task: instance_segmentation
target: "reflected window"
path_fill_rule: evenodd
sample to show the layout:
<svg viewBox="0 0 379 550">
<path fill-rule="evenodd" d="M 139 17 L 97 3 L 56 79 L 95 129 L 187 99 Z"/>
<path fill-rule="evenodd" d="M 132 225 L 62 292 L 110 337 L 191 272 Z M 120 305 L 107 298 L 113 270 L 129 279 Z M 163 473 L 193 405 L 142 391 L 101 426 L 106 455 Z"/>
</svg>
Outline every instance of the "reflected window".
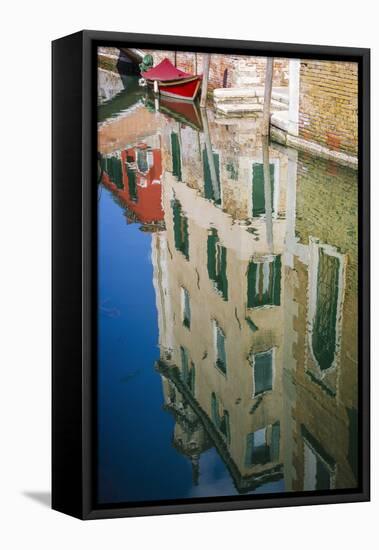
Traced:
<svg viewBox="0 0 379 550">
<path fill-rule="evenodd" d="M 134 158 L 128 154 L 126 164 L 126 168 L 128 184 L 129 197 L 134 203 L 138 203 L 138 196 L 137 187 L 136 174 Z"/>
<path fill-rule="evenodd" d="M 106 171 L 111 181 L 119 189 L 124 189 L 123 181 L 122 168 L 122 164 L 121 160 L 116 156 L 112 156 L 107 158 L 106 167 Z"/>
<path fill-rule="evenodd" d="M 216 321 L 213 321 L 214 338 L 215 356 L 216 360 L 215 361 L 215 366 L 224 374 L 226 374 L 227 370 L 226 352 L 225 347 L 225 342 L 226 338 L 224 333 Z"/>
<path fill-rule="evenodd" d="M 332 474 L 326 463 L 321 459 L 306 442 L 304 445 L 304 466 L 305 470 L 304 475 L 304 490 L 326 490 L 332 488 Z"/>
<path fill-rule="evenodd" d="M 254 398 L 259 395 L 272 390 L 273 386 L 273 349 L 264 352 L 255 354 L 251 356 L 251 362 L 253 370 L 253 390 L 252 394 Z"/>
<path fill-rule="evenodd" d="M 221 245 L 217 231 L 213 228 L 208 236 L 207 245 L 207 264 L 209 277 L 213 282 L 216 289 L 222 296 L 224 300 L 228 300 L 228 283 L 226 269 L 227 271 L 227 249 Z"/>
<path fill-rule="evenodd" d="M 247 435 L 246 445 L 245 464 L 248 468 L 257 465 L 263 465 L 272 462 L 278 461 L 279 457 L 280 435 L 280 423 L 278 422 L 260 429 Z"/>
<path fill-rule="evenodd" d="M 175 248 L 183 254 L 188 261 L 189 258 L 189 240 L 188 221 L 187 217 L 183 213 L 181 204 L 178 200 L 174 199 L 172 202 L 173 218 L 174 228 L 174 232 Z"/>
<path fill-rule="evenodd" d="M 180 346 L 181 364 L 181 377 L 183 381 L 188 387 L 192 393 L 194 393 L 195 383 L 195 369 L 194 362 L 190 361 L 189 354 L 187 348 Z"/>
<path fill-rule="evenodd" d="M 182 321 L 183 325 L 189 329 L 191 324 L 191 317 L 190 298 L 188 290 L 183 287 L 181 287 L 181 291 L 182 313 Z"/>
<path fill-rule="evenodd" d="M 266 210 L 265 190 L 264 181 L 264 174 L 263 163 L 253 163 L 252 184 L 252 216 L 257 217 L 265 214 Z M 271 204 L 271 210 L 273 211 L 274 188 L 275 166 L 273 163 L 270 163 L 270 182 Z"/>
<path fill-rule="evenodd" d="M 252 308 L 266 306 L 275 306 L 280 305 L 281 275 L 281 255 L 262 258 L 258 260 L 252 260 L 249 264 L 247 274 L 248 283 L 247 288 L 247 307 Z"/>
<path fill-rule="evenodd" d="M 212 181 L 212 173 L 209 165 L 209 161 L 207 151 L 204 147 L 203 152 L 203 165 L 204 187 L 204 197 L 213 201 L 217 204 L 221 204 L 220 177 L 220 158 L 219 153 L 213 153 L 213 160 L 215 171 L 215 179 L 216 180 Z"/>
<path fill-rule="evenodd" d="M 313 320 L 312 343 L 312 350 L 319 366 L 322 371 L 329 369 L 333 365 L 336 349 L 337 337 L 336 332 L 338 312 L 339 277 L 341 266 L 341 261 L 339 257 L 327 254 L 323 248 L 319 248 L 318 253 L 317 276 L 317 285 L 316 306 Z"/>
<path fill-rule="evenodd" d="M 223 409 L 218 398 L 214 392 L 212 392 L 211 397 L 211 415 L 212 421 L 217 429 L 219 430 L 229 445 L 231 440 L 230 429 L 230 423 L 229 414 L 227 410 Z"/>
<path fill-rule="evenodd" d="M 171 136 L 171 140 L 172 162 L 172 173 L 180 182 L 182 179 L 181 152 L 180 142 L 178 134 L 172 131 Z"/>
</svg>

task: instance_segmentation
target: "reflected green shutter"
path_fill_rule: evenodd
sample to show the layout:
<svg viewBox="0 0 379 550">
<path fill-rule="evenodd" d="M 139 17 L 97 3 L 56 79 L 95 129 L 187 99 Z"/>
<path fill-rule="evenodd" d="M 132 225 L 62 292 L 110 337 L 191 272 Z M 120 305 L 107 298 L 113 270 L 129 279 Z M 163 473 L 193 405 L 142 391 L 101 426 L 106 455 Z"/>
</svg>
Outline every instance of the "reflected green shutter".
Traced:
<svg viewBox="0 0 379 550">
<path fill-rule="evenodd" d="M 174 228 L 174 232 L 175 248 L 179 251 L 183 253 L 187 260 L 189 259 L 189 240 L 188 225 L 188 221 L 187 217 L 183 214 L 181 205 L 179 201 L 173 199 L 172 204 L 173 216 Z"/>
<path fill-rule="evenodd" d="M 259 163 L 253 163 L 253 187 L 252 191 L 253 207 L 253 211 L 252 213 L 253 217 L 259 216 L 265 213 L 265 204 L 264 181 L 264 173 L 263 164 Z M 271 198 L 271 204 L 273 207 L 274 174 L 274 164 L 270 164 L 270 176 Z"/>
<path fill-rule="evenodd" d="M 129 196 L 132 201 L 136 203 L 138 202 L 138 197 L 136 179 L 136 171 L 132 170 L 128 165 L 126 169 L 127 170 L 128 184 Z"/>
<path fill-rule="evenodd" d="M 219 199 L 215 200 L 215 195 L 214 190 L 212 185 L 212 181 L 207 152 L 204 147 L 203 154 L 203 165 L 204 187 L 204 194 L 205 198 L 215 201 L 217 205 L 221 203 L 220 182 L 220 170 L 219 153 L 213 153 L 217 181 L 216 182 L 218 191 L 218 195 Z"/>
<path fill-rule="evenodd" d="M 313 351 L 321 370 L 326 370 L 332 366 L 334 358 L 336 346 L 336 329 L 337 315 L 338 293 L 338 282 L 340 262 L 337 257 L 328 255 L 320 248 L 319 255 L 317 281 L 317 297 L 315 318 L 313 323 L 312 344 Z"/>
<path fill-rule="evenodd" d="M 181 154 L 179 138 L 178 134 L 172 131 L 171 136 L 172 159 L 172 169 L 173 175 L 177 177 L 180 182 L 182 180 L 181 161 Z"/>
</svg>

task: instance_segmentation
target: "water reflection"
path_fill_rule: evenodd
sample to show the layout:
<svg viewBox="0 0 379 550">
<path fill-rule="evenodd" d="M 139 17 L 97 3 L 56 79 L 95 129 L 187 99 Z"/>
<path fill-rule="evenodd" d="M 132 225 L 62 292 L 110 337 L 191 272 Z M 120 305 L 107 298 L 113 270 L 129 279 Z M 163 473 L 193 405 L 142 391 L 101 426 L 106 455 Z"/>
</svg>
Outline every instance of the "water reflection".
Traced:
<svg viewBox="0 0 379 550">
<path fill-rule="evenodd" d="M 277 145 L 261 142 L 255 119 L 226 121 L 193 105 L 134 96 L 134 104 L 113 114 L 99 126 L 99 148 L 103 172 L 102 183 L 130 224 L 136 223 L 151 241 L 151 260 L 156 309 L 143 321 L 158 327 L 158 352 L 146 375 L 147 384 L 156 385 L 161 377 L 163 409 L 156 415 L 156 430 L 166 430 L 158 443 L 144 439 L 145 422 L 139 422 L 141 445 L 133 450 L 134 460 L 146 461 L 146 456 L 158 452 L 161 464 L 133 482 L 130 476 L 121 491 L 108 488 L 119 479 L 120 472 L 109 458 L 105 443 L 100 440 L 99 494 L 102 501 L 145 500 L 260 492 L 309 491 L 357 487 L 357 174 L 353 170 Z M 134 238 L 126 231 L 113 254 L 127 255 Z M 123 469 L 135 472 L 136 466 L 126 444 L 116 452 L 123 453 Z M 139 306 L 113 321 L 127 331 Z M 120 351 L 127 364 L 133 347 L 143 344 L 143 333 L 140 342 L 132 341 Z M 112 428 L 113 437 L 125 440 L 125 431 L 117 422 Z M 98 365 L 106 380 L 109 363 Z M 99 403 L 100 410 L 112 396 L 112 384 L 107 397 Z M 147 409 L 149 405 L 140 387 L 139 398 Z M 113 345 L 101 335 L 102 347 Z M 131 415 L 130 404 L 125 403 L 124 414 Z M 107 224 L 106 214 L 100 214 L 100 224 Z M 162 443 L 169 429 L 172 440 Z M 189 469 L 177 458 L 184 457 Z M 122 293 L 134 292 L 122 286 Z"/>
</svg>

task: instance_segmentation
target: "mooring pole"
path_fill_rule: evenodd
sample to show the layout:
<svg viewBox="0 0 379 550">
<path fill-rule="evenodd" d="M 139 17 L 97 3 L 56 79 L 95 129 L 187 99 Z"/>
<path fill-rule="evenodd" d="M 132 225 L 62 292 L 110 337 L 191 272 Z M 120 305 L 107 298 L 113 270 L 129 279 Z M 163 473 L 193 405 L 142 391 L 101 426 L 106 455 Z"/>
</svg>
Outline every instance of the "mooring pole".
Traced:
<svg viewBox="0 0 379 550">
<path fill-rule="evenodd" d="M 213 192 L 214 200 L 219 201 L 220 197 L 220 193 L 217 176 L 216 168 L 214 160 L 213 152 L 210 133 L 207 113 L 205 108 L 202 108 L 201 111 L 202 122 L 203 124 L 205 148 L 210 172 L 211 182 Z"/>
<path fill-rule="evenodd" d="M 265 78 L 264 99 L 263 113 L 262 126 L 262 130 L 261 132 L 263 136 L 268 136 L 270 127 L 270 115 L 271 101 L 272 89 L 273 75 L 273 71 L 274 57 L 268 57 L 266 64 L 266 74 Z"/>
<path fill-rule="evenodd" d="M 210 60 L 210 54 L 203 54 L 203 71 L 202 88 L 200 106 L 205 108 L 206 104 L 207 97 L 208 83 L 209 72 Z"/>
</svg>

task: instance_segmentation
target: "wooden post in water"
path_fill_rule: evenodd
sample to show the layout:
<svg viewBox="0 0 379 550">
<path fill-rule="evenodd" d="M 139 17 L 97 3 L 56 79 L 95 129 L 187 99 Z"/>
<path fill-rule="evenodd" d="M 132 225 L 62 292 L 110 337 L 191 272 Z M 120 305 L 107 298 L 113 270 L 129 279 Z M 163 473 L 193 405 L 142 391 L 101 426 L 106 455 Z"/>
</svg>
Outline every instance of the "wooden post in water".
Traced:
<svg viewBox="0 0 379 550">
<path fill-rule="evenodd" d="M 273 231 L 272 208 L 272 194 L 271 177 L 270 170 L 269 147 L 269 136 L 262 136 L 262 149 L 263 165 L 264 187 L 265 208 L 266 228 L 266 240 L 269 249 L 271 253 L 273 249 Z"/>
<path fill-rule="evenodd" d="M 212 187 L 213 191 L 214 200 L 217 201 L 220 199 L 220 192 L 217 177 L 216 167 L 215 165 L 212 147 L 207 114 L 206 109 L 202 107 L 201 113 L 203 125 L 205 146 L 207 155 Z"/>
<path fill-rule="evenodd" d="M 270 127 L 270 113 L 271 101 L 272 89 L 273 75 L 273 71 L 274 57 L 268 57 L 266 64 L 266 74 L 265 78 L 264 99 L 263 113 L 262 126 L 262 130 L 261 132 L 263 136 L 268 136 Z"/>
<path fill-rule="evenodd" d="M 201 107 L 205 107 L 206 105 L 208 86 L 209 69 L 210 65 L 210 54 L 203 54 L 203 71 L 202 88 L 200 105 Z"/>
</svg>

